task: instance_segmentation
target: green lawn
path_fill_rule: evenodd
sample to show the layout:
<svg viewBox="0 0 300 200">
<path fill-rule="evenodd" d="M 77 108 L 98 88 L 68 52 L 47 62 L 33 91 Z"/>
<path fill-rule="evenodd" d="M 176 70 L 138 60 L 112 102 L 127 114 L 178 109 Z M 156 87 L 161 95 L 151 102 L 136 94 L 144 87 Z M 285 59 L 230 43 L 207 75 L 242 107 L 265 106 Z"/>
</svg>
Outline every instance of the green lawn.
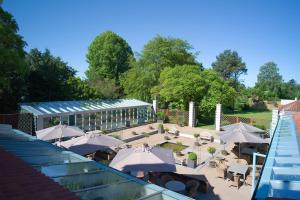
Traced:
<svg viewBox="0 0 300 200">
<path fill-rule="evenodd" d="M 255 120 L 254 125 L 256 125 L 260 128 L 267 129 L 269 128 L 272 117 L 272 112 L 270 111 L 245 111 L 241 112 L 233 114 L 226 114 L 224 115 L 233 116 L 242 117 L 247 118 L 251 118 Z M 215 125 L 214 124 L 210 124 L 200 123 L 197 127 L 208 129 L 215 129 Z"/>
<path fill-rule="evenodd" d="M 198 127 L 206 129 L 214 130 L 215 129 L 215 125 L 213 124 L 204 124 L 200 123 L 197 127 Z"/>
<path fill-rule="evenodd" d="M 246 111 L 242 112 L 234 114 L 225 114 L 231 116 L 235 116 L 249 118 L 259 119 L 266 120 L 270 120 L 271 122 L 272 116 L 272 112 L 270 111 Z"/>
</svg>

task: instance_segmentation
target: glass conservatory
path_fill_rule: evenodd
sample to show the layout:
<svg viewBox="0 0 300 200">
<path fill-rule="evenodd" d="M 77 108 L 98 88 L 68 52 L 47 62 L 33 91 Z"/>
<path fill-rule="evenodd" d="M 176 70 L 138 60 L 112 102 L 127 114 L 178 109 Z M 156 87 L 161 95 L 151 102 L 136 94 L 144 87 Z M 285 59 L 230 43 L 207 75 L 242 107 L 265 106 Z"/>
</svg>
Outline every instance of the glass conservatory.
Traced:
<svg viewBox="0 0 300 200">
<path fill-rule="evenodd" d="M 154 116 L 152 104 L 134 99 L 120 99 L 116 100 L 102 100 L 80 101 L 63 101 L 45 102 L 23 103 L 21 105 L 21 112 L 28 112 L 33 114 L 35 119 L 35 128 L 38 130 L 52 126 L 60 123 L 72 126 L 76 126 L 86 131 L 97 130 L 112 130 L 130 126 L 142 124 L 152 120 Z"/>
</svg>

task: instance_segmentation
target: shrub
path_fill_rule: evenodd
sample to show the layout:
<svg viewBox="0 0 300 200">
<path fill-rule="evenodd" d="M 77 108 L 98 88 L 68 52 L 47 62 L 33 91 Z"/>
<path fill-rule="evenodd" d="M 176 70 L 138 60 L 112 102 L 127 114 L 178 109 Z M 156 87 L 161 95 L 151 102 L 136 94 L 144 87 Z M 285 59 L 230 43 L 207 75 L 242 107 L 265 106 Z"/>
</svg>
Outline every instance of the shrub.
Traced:
<svg viewBox="0 0 300 200">
<path fill-rule="evenodd" d="M 197 160 L 197 155 L 193 152 L 192 152 L 188 154 L 188 159 L 191 160 Z"/>
<path fill-rule="evenodd" d="M 120 136 L 115 134 L 111 136 L 115 138 L 117 139 L 120 139 Z"/>
<path fill-rule="evenodd" d="M 164 128 L 163 124 L 158 124 L 158 128 L 162 128 L 163 129 Z"/>
<path fill-rule="evenodd" d="M 150 134 L 145 132 L 141 133 L 145 136 L 143 137 L 150 137 Z"/>
<path fill-rule="evenodd" d="M 169 132 L 169 128 L 165 128 L 165 131 L 168 132 Z"/>
<path fill-rule="evenodd" d="M 266 126 L 261 124 L 255 124 L 254 126 L 260 129 L 265 130 L 266 130 Z"/>
<path fill-rule="evenodd" d="M 194 136 L 197 140 L 198 138 L 199 136 L 200 138 L 200 134 L 196 133 L 195 132 Z"/>
<path fill-rule="evenodd" d="M 165 113 L 163 112 L 157 112 L 156 115 L 157 119 L 160 120 L 165 120 Z"/>
<path fill-rule="evenodd" d="M 102 130 L 103 135 L 104 134 L 107 134 L 108 132 L 108 131 L 104 129 L 105 130 Z"/>
<path fill-rule="evenodd" d="M 182 146 L 183 145 L 182 142 L 178 141 L 176 143 L 177 145 L 181 145 Z"/>
<path fill-rule="evenodd" d="M 208 147 L 207 152 L 208 150 L 208 154 L 209 152 L 213 157 L 213 155 L 216 151 L 216 148 L 214 147 L 210 147 L 212 146 Z"/>
<path fill-rule="evenodd" d="M 136 131 L 132 131 L 132 133 L 131 131 L 132 135 L 138 135 Z"/>
</svg>

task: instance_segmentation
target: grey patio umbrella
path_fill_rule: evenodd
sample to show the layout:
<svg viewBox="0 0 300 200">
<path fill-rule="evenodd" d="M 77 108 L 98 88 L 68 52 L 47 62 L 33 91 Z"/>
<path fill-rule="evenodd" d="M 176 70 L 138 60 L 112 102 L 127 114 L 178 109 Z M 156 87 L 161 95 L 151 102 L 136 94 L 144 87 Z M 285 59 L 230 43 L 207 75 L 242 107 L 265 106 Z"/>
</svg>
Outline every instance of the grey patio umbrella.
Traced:
<svg viewBox="0 0 300 200">
<path fill-rule="evenodd" d="M 89 133 L 82 136 L 65 141 L 60 143 L 60 146 L 64 147 L 78 154 L 82 155 L 86 155 L 100 150 L 104 151 L 109 150 L 113 150 L 117 147 L 123 144 L 124 144 L 124 142 L 115 138 L 109 136 L 97 134 L 95 133 Z"/>
<path fill-rule="evenodd" d="M 120 150 L 110 164 L 110 166 L 114 168 L 124 172 L 139 171 L 144 171 L 149 172 L 147 171 L 160 172 L 172 172 L 176 171 L 175 161 L 172 150 L 157 147 L 149 148 L 141 147 L 139 148 L 132 148 L 124 149 Z"/>
<path fill-rule="evenodd" d="M 227 143 L 239 143 L 239 156 L 240 154 L 240 143 L 268 143 L 268 140 L 264 139 L 265 138 L 260 137 L 259 133 L 265 132 L 262 130 L 247 124 L 243 123 L 239 123 L 233 124 L 222 127 L 223 130 L 226 130 L 220 133 L 220 140 Z"/>
<path fill-rule="evenodd" d="M 59 139 L 67 137 L 72 137 L 84 135 L 84 132 L 80 129 L 76 127 L 64 125 L 58 125 L 47 128 L 35 132 L 38 139 L 44 140 L 46 141 L 55 139 Z"/>
<path fill-rule="evenodd" d="M 265 131 L 263 130 L 248 124 L 241 122 L 233 124 L 232 124 L 221 127 L 224 131 L 228 130 L 232 130 L 238 128 L 239 128 L 248 132 L 255 133 L 264 133 Z"/>
</svg>

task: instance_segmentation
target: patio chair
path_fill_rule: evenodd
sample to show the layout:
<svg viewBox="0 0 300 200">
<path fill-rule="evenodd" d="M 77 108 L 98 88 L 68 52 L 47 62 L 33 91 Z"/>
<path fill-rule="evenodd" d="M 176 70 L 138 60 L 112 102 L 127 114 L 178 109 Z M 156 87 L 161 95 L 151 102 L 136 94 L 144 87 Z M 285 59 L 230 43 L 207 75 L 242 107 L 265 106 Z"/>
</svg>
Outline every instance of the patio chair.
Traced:
<svg viewBox="0 0 300 200">
<path fill-rule="evenodd" d="M 223 164 L 218 164 L 216 171 L 217 169 L 217 177 L 225 179 L 226 178 L 227 166 Z"/>
<path fill-rule="evenodd" d="M 195 198 L 197 195 L 200 184 L 198 181 L 194 180 L 189 180 L 188 182 L 187 180 L 186 187 L 187 195 L 190 197 Z"/>
<path fill-rule="evenodd" d="M 162 174 L 161 179 L 163 186 L 169 181 L 174 180 L 172 176 L 167 174 L 164 175 L 163 176 Z"/>
<path fill-rule="evenodd" d="M 239 189 L 241 182 L 240 181 L 241 175 L 235 174 L 233 177 L 233 182 L 231 182 L 231 186 L 234 186 L 238 188 L 236 189 Z"/>
<path fill-rule="evenodd" d="M 168 132 L 171 134 L 175 135 L 179 134 L 179 132 L 176 127 L 174 127 Z"/>
</svg>

